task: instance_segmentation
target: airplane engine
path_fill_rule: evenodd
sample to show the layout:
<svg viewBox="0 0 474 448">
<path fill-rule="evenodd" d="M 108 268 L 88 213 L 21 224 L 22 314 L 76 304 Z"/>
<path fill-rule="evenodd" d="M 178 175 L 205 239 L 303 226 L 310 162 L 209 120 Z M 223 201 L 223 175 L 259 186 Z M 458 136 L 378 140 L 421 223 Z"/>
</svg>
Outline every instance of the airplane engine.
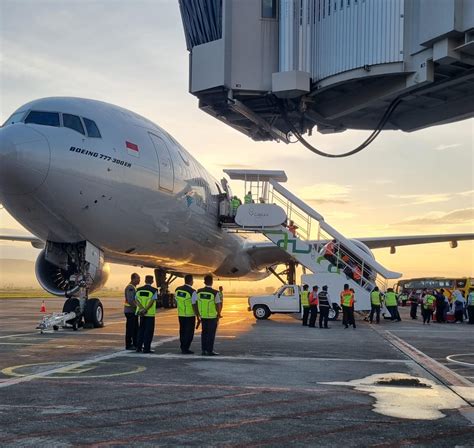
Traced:
<svg viewBox="0 0 474 448">
<path fill-rule="evenodd" d="M 35 268 L 36 277 L 43 289 L 52 294 L 63 297 L 74 293 L 79 289 L 79 286 L 69 279 L 76 274 L 80 271 L 78 264 L 68 251 L 59 254 L 63 260 L 68 260 L 64 263 L 55 263 L 47 253 L 48 248 L 45 248 L 39 255 L 36 261 Z M 104 286 L 109 277 L 110 269 L 109 264 L 101 261 L 98 266 L 91 266 L 87 273 L 89 280 L 89 293 L 99 289 Z"/>
</svg>

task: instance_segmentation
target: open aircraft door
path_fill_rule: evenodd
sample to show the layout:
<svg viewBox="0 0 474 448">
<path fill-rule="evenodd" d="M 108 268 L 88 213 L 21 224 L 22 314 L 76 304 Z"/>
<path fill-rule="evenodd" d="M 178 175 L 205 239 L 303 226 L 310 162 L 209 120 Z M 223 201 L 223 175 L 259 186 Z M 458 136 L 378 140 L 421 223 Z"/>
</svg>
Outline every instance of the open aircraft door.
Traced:
<svg viewBox="0 0 474 448">
<path fill-rule="evenodd" d="M 172 158 L 167 144 L 163 139 L 154 134 L 150 133 L 149 134 L 155 148 L 157 155 L 158 159 L 159 173 L 159 188 L 164 190 L 173 191 L 174 185 L 174 170 Z"/>
</svg>

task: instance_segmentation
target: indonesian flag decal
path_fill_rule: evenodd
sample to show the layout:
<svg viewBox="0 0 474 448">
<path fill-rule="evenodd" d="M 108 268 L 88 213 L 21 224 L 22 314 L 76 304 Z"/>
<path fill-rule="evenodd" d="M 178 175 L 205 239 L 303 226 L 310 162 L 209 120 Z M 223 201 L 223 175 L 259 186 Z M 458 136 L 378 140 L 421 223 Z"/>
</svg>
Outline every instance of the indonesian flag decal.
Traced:
<svg viewBox="0 0 474 448">
<path fill-rule="evenodd" d="M 130 154 L 138 157 L 139 155 L 139 149 L 138 145 L 128 141 L 124 142 L 126 143 L 127 152 Z"/>
</svg>

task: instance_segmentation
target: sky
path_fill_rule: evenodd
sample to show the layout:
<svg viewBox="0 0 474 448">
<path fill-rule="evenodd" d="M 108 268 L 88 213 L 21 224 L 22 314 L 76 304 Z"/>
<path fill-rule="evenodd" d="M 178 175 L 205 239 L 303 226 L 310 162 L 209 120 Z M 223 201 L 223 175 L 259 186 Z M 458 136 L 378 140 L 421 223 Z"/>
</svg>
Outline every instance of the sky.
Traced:
<svg viewBox="0 0 474 448">
<path fill-rule="evenodd" d="M 223 168 L 284 169 L 289 179 L 286 187 L 313 206 L 331 224 L 347 236 L 356 237 L 474 232 L 474 186 L 473 173 L 474 119 L 412 132 L 385 131 L 363 152 L 345 159 L 327 159 L 316 156 L 299 144 L 255 142 L 199 110 L 196 98 L 188 93 L 188 58 L 177 0 L 93 0 L 0 0 L 0 48 L 1 82 L 0 121 L 4 122 L 14 110 L 30 100 L 51 96 L 73 96 L 97 99 L 119 105 L 147 117 L 167 130 L 217 178 L 221 178 Z M 474 276 L 474 242 L 461 242 L 456 250 L 450 249 L 448 243 L 398 248 L 396 255 L 389 255 L 388 248 L 374 251 L 378 260 L 392 270 L 403 272 L 405 277 L 437 275 L 442 276 Z M 365 131 L 348 131 L 333 136 L 313 134 L 309 141 L 330 152 L 343 152 L 354 147 L 368 135 Z M 0 246 L 0 258 L 34 259 L 38 252 L 25 244 L 2 242 Z M 21 233 L 22 227 L 3 208 L 0 212 L 0 232 Z M 243 186 L 236 182 L 232 189 L 239 194 Z"/>
</svg>

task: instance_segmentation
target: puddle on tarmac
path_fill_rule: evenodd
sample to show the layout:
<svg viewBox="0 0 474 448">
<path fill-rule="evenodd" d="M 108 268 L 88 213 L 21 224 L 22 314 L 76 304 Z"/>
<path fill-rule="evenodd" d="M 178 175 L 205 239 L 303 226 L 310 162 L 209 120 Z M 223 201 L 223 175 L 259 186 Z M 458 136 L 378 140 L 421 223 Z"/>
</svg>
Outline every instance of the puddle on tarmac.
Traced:
<svg viewBox="0 0 474 448">
<path fill-rule="evenodd" d="M 446 409 L 457 409 L 466 405 L 464 401 L 445 386 L 439 385 L 427 379 L 414 377 L 403 373 L 387 373 L 385 374 L 376 374 L 360 379 L 344 382 L 325 382 L 320 384 L 351 386 L 360 391 L 367 392 L 376 400 L 374 406 L 373 411 L 384 415 L 398 418 L 422 420 L 434 420 L 446 416 L 440 411 Z"/>
</svg>

